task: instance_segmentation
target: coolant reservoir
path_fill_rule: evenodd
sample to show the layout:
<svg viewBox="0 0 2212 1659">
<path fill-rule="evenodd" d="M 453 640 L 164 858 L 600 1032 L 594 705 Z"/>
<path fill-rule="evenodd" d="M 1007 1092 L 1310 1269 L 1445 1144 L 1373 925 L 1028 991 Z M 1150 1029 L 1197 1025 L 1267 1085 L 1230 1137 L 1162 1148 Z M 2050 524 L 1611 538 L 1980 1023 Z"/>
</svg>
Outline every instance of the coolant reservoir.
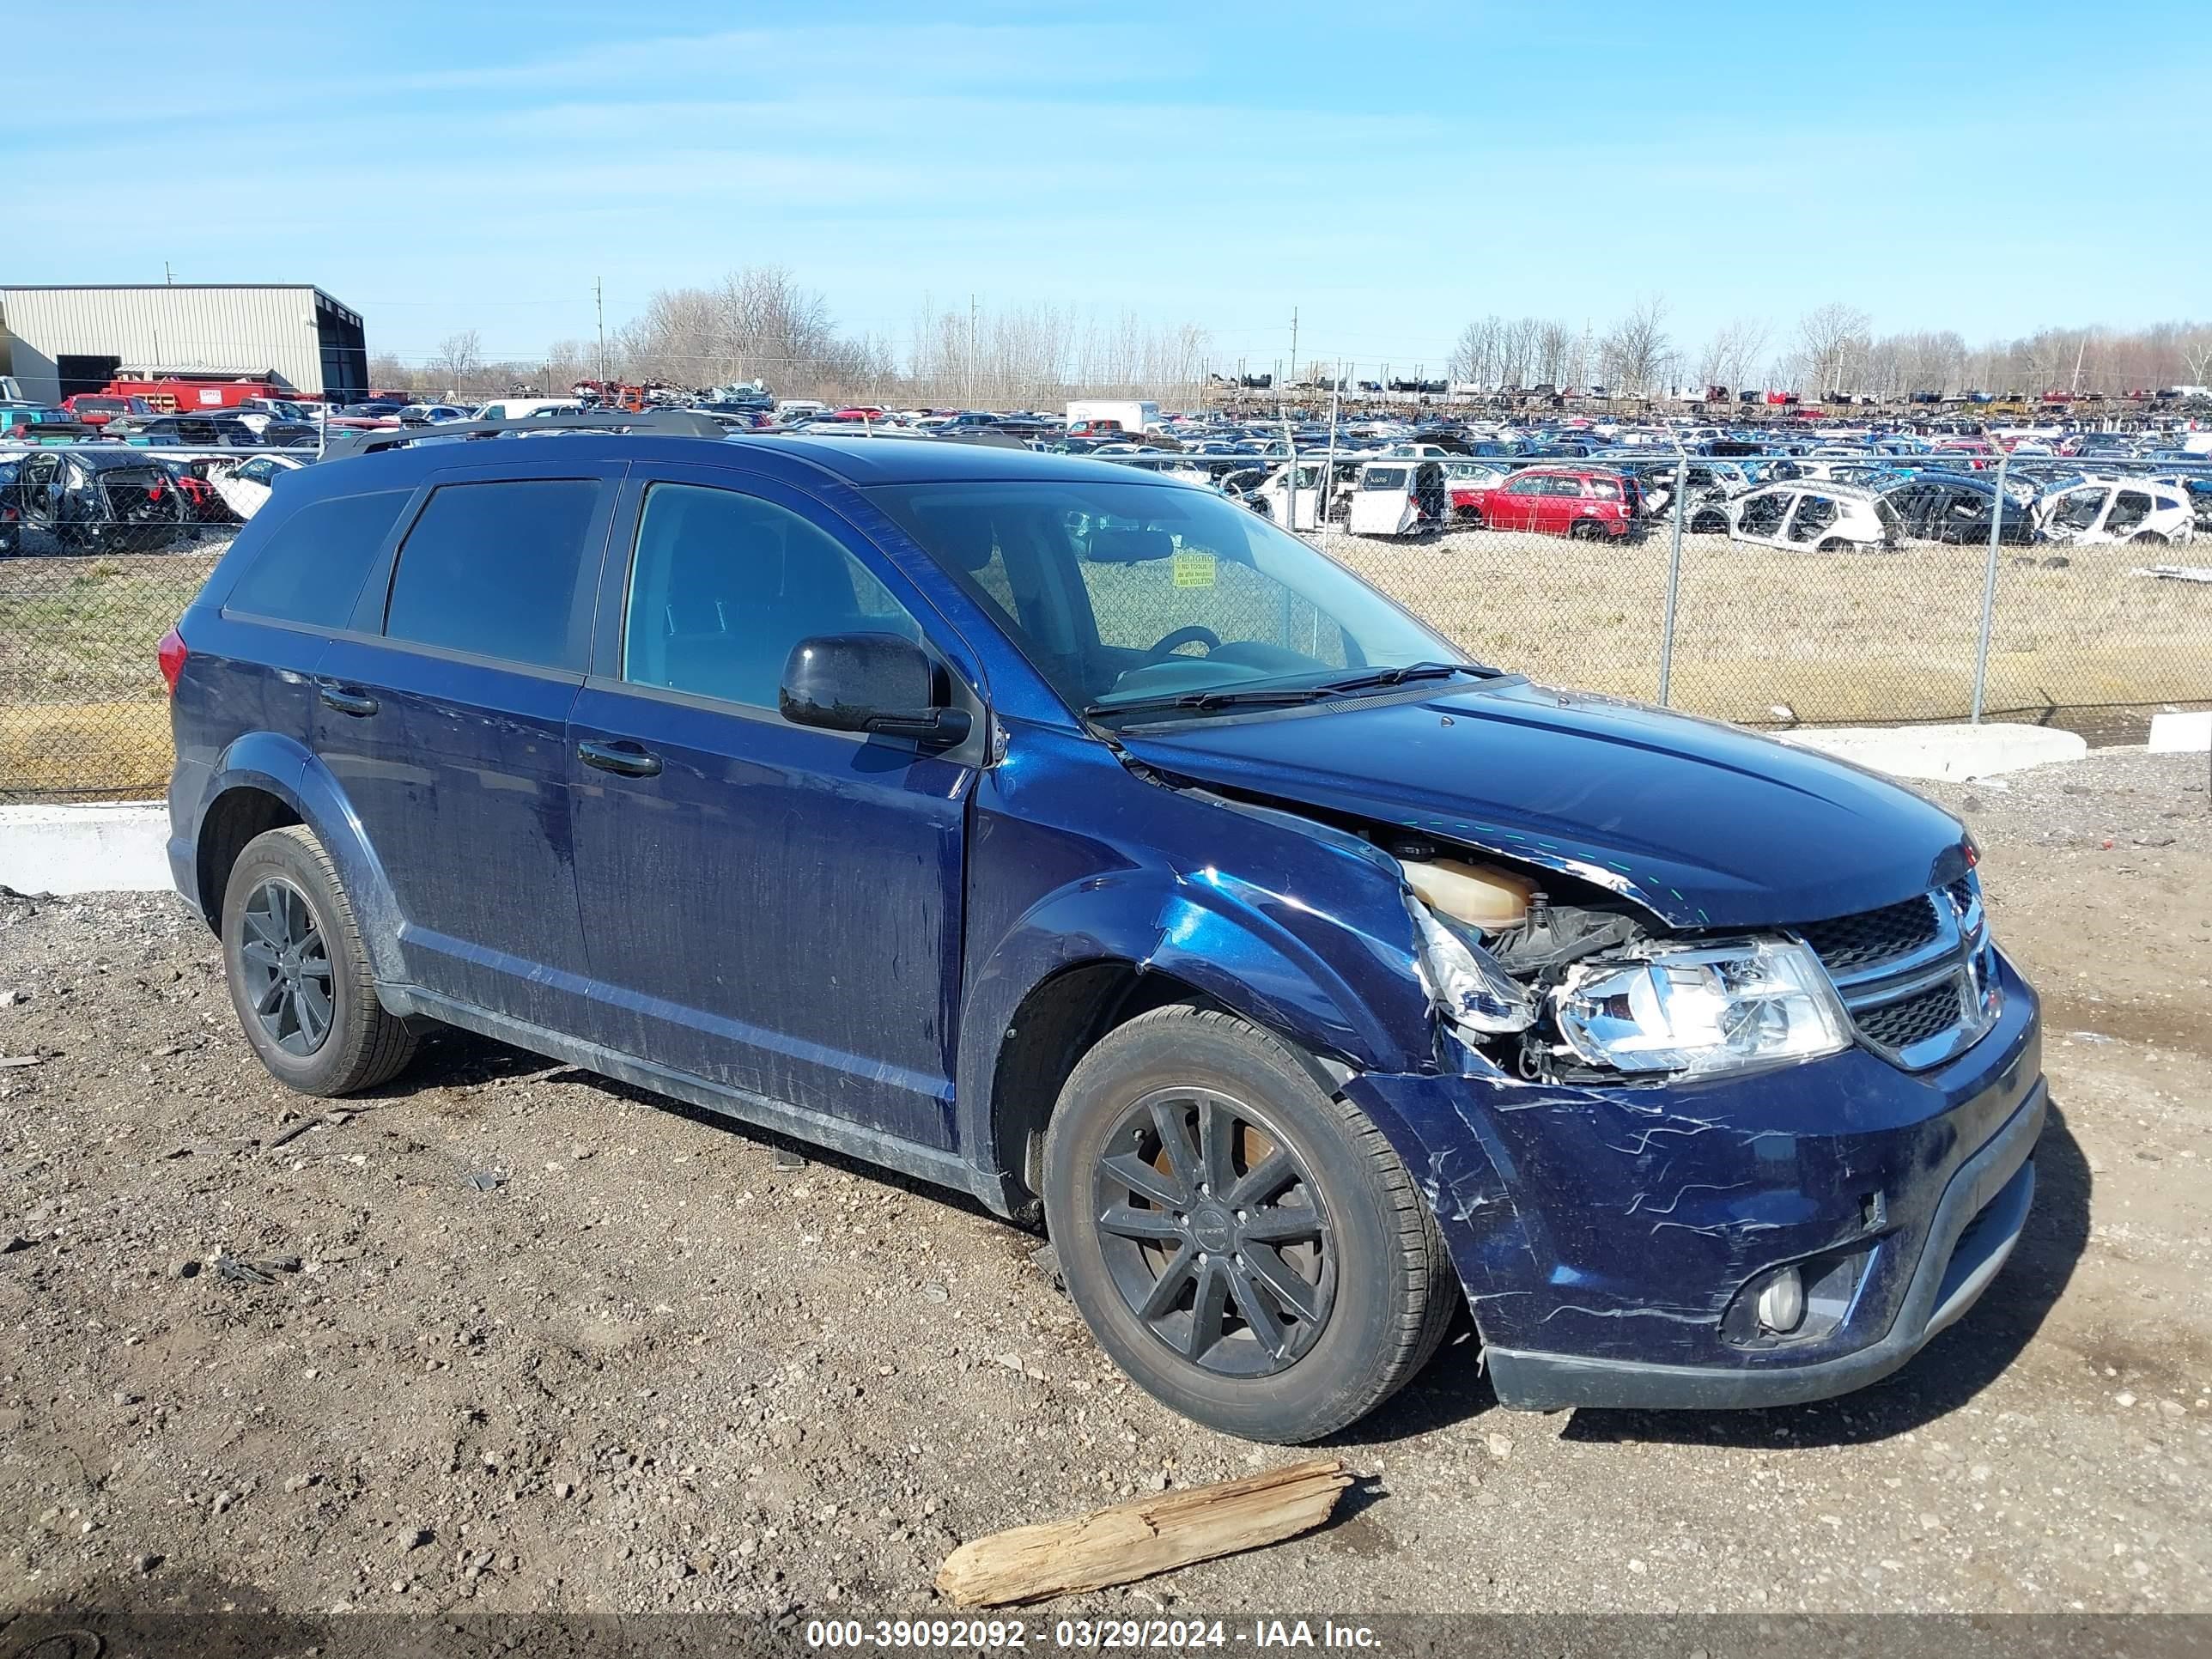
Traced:
<svg viewBox="0 0 2212 1659">
<path fill-rule="evenodd" d="M 1413 890 L 1438 913 L 1487 933 L 1515 927 L 1524 921 L 1531 896 L 1538 890 L 1534 881 L 1503 871 L 1446 858 L 1400 860 Z"/>
</svg>

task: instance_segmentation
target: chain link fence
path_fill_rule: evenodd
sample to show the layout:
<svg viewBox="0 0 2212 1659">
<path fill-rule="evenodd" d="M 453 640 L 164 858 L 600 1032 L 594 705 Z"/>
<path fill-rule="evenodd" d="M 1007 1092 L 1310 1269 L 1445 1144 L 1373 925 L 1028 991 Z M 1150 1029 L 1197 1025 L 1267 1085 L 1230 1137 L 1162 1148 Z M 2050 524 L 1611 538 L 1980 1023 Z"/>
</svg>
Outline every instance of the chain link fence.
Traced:
<svg viewBox="0 0 2212 1659">
<path fill-rule="evenodd" d="M 1327 552 L 1437 626 L 1474 659 L 1522 670 L 1532 677 L 1755 726 L 1940 720 L 1986 714 L 2056 721 L 2098 733 L 2128 733 L 2155 707 L 2212 701 L 2212 473 L 1988 456 L 1939 501 L 1875 492 L 1803 457 L 1677 458 L 1656 453 L 1645 460 L 1483 461 L 1336 458 L 1337 489 L 1320 525 L 1312 489 L 1299 491 L 1298 520 Z M 0 454 L 0 802 L 159 797 L 170 767 L 168 720 L 155 650 L 237 528 L 216 485 L 241 459 L 113 454 L 80 468 L 67 448 Z M 1362 532 L 1394 510 L 1392 490 L 1408 534 Z M 1287 492 L 1277 490 L 1272 511 L 1291 517 Z M 1992 538 L 1990 501 L 2006 501 Z"/>
<path fill-rule="evenodd" d="M 1834 470 L 1791 456 L 1540 463 L 1489 489 L 1452 488 L 1443 521 L 1395 538 L 1351 533 L 1341 505 L 1318 538 L 1326 550 L 1446 633 L 1476 659 L 1522 670 L 1539 680 L 1667 704 L 1692 713 L 1757 726 L 1927 721 L 2003 715 L 2124 732 L 2159 706 L 2212 700 L 2212 516 L 2185 482 L 2056 466 L 2027 476 L 1990 459 L 1966 482 L 1930 485 L 1922 500 L 1815 474 Z M 1637 474 L 1642 509 L 1605 518 L 1607 477 Z M 1567 494 L 1516 501 L 1507 494 L 1540 473 Z M 1993 540 L 1990 500 L 2007 501 Z"/>
</svg>

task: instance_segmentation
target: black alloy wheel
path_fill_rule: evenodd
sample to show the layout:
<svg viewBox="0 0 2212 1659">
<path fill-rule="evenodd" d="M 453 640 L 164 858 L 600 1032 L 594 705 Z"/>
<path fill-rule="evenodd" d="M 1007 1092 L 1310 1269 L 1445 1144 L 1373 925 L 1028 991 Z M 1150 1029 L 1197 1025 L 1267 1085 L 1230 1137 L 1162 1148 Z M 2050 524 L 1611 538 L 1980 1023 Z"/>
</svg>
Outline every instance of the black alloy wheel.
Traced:
<svg viewBox="0 0 2212 1659">
<path fill-rule="evenodd" d="M 1210 1087 L 1182 1086 L 1154 1091 L 1130 1105 L 1093 1163 L 1093 1195 L 1105 1263 L 1127 1307 L 1173 1352 L 1209 1371 L 1239 1377 L 1270 1376 L 1304 1357 L 1327 1326 L 1338 1285 L 1334 1231 L 1318 1187 L 1289 1141 L 1253 1108 Z"/>
<path fill-rule="evenodd" d="M 332 970 L 326 945 L 306 896 L 283 878 L 271 877 L 258 885 L 247 897 L 241 918 L 246 935 L 240 945 L 241 971 L 249 1006 L 265 1035 L 284 1052 L 302 1058 L 313 1054 L 328 1036 L 333 1018 Z"/>
</svg>

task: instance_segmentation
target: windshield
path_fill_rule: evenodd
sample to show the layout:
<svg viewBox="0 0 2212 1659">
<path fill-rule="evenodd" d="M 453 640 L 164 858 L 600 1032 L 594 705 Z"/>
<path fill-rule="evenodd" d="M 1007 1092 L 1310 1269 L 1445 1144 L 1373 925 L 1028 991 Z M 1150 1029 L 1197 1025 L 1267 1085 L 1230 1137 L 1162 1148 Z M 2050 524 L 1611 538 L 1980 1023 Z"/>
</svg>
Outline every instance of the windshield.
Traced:
<svg viewBox="0 0 2212 1659">
<path fill-rule="evenodd" d="M 1109 714 L 1116 706 L 1188 694 L 1321 683 L 1366 671 L 1460 660 L 1462 653 L 1312 546 L 1219 495 L 1177 486 L 1084 481 L 915 484 L 876 489 L 870 494 L 988 611 L 1071 707 Z"/>
</svg>

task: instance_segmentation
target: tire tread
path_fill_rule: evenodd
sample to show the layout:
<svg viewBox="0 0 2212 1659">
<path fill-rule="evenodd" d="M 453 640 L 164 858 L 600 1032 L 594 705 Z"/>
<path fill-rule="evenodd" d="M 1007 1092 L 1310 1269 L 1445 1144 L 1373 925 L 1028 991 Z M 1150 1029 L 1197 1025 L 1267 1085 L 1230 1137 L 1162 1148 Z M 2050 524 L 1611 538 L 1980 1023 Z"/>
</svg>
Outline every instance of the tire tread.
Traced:
<svg viewBox="0 0 2212 1659">
<path fill-rule="evenodd" d="M 242 848 L 225 886 L 258 854 L 270 854 L 272 842 L 289 842 L 319 876 L 324 890 L 320 896 L 330 909 L 338 937 L 331 941 L 333 957 L 343 951 L 349 965 L 347 1006 L 337 1011 L 334 1021 L 343 1042 L 325 1080 L 308 1088 L 294 1078 L 282 1078 L 288 1085 L 324 1097 L 341 1097 L 375 1087 L 398 1074 L 413 1059 L 416 1036 L 405 1022 L 387 1012 L 377 998 L 374 975 L 350 902 L 332 859 L 312 830 L 297 824 L 267 830 Z"/>
<path fill-rule="evenodd" d="M 1225 1010 L 1176 1002 L 1150 1010 L 1114 1029 L 1078 1064 L 1067 1080 L 1066 1095 L 1075 1095 L 1089 1084 L 1091 1073 L 1111 1066 L 1121 1042 L 1158 1029 L 1183 1026 L 1212 1030 L 1260 1052 L 1281 1068 L 1312 1085 L 1357 1157 L 1379 1181 L 1386 1206 L 1385 1224 L 1393 1241 L 1394 1265 L 1404 1278 L 1406 1294 L 1397 1297 L 1387 1353 L 1358 1389 L 1342 1395 L 1325 1418 L 1303 1426 L 1298 1440 L 1321 1439 L 1362 1419 L 1398 1391 L 1432 1358 L 1448 1332 L 1458 1304 L 1458 1286 L 1437 1223 L 1410 1173 L 1383 1133 L 1359 1108 L 1321 1084 L 1310 1059 L 1278 1035 Z"/>
</svg>

